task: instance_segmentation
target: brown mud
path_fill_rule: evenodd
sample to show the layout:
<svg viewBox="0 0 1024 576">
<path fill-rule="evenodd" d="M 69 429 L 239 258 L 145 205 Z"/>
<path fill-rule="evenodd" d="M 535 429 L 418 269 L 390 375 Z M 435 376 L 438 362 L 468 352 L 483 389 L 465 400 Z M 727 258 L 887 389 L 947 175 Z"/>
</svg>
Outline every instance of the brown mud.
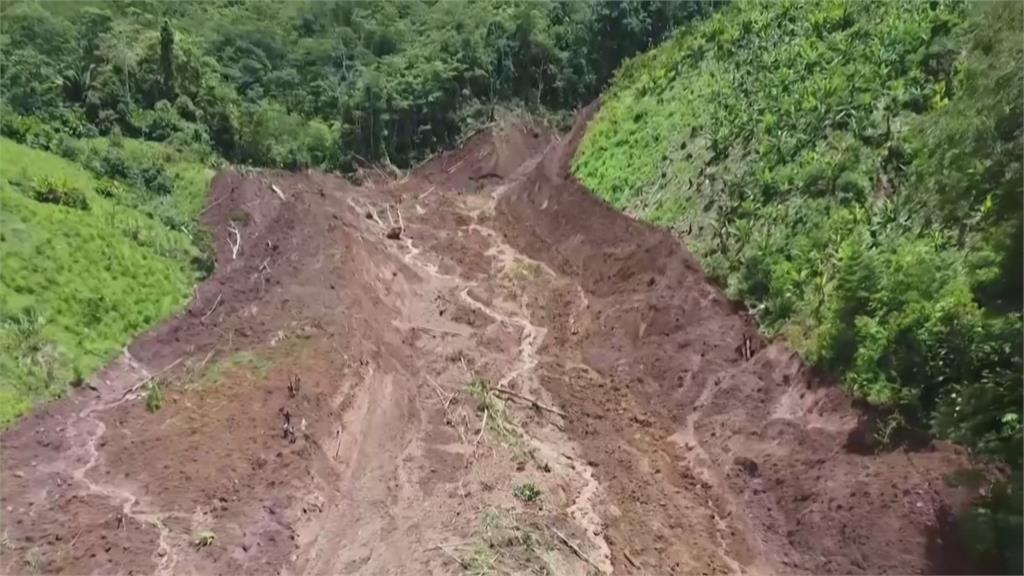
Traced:
<svg viewBox="0 0 1024 576">
<path fill-rule="evenodd" d="M 818 382 L 792 350 L 759 338 L 756 325 L 705 278 L 697 262 L 672 235 L 628 219 L 590 195 L 567 175 L 569 161 L 586 123 L 586 114 L 562 139 L 544 130 L 513 123 L 481 134 L 399 178 L 380 178 L 357 187 L 337 175 L 223 171 L 214 179 L 203 222 L 215 236 L 217 265 L 184 312 L 139 339 L 85 387 L 23 419 L 2 434 L 0 571 L 4 573 L 129 574 L 709 574 L 940 573 L 960 570 L 958 552 L 942 521 L 967 497 L 947 487 L 943 477 L 966 462 L 962 453 L 947 445 L 874 454 L 855 443 L 860 415 L 838 389 Z M 152 381 L 160 384 L 162 407 L 150 413 L 143 398 Z"/>
</svg>

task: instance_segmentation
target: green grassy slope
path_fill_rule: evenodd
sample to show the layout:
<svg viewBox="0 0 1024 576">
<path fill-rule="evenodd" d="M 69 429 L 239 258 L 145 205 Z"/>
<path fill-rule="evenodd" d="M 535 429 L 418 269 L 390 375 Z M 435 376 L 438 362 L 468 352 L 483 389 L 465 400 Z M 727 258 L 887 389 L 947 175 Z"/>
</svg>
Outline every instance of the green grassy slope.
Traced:
<svg viewBox="0 0 1024 576">
<path fill-rule="evenodd" d="M 168 158 L 168 172 L 175 174 L 173 195 L 147 202 L 126 191 L 110 199 L 97 194 L 98 180 L 80 164 L 0 138 L 0 323 L 0 424 L 7 424 L 36 402 L 62 393 L 67 385 L 102 366 L 135 335 L 176 311 L 187 299 L 196 276 L 192 263 L 199 253 L 185 230 L 173 229 L 151 214 L 174 213 L 185 221 L 201 208 L 211 170 L 197 164 Z M 31 192 L 45 177 L 82 192 L 89 203 L 86 210 L 35 201 Z M 103 147 L 110 143 L 88 142 L 82 146 Z M 129 141 L 123 147 L 143 146 Z"/>
</svg>

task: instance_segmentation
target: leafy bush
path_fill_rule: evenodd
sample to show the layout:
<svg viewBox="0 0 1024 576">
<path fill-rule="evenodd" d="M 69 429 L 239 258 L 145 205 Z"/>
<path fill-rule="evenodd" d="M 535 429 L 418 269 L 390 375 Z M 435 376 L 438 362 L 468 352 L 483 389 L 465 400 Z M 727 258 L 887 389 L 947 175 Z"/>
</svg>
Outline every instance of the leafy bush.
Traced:
<svg viewBox="0 0 1024 576">
<path fill-rule="evenodd" d="M 95 188 L 96 193 L 103 198 L 112 199 L 119 199 L 123 198 L 126 192 L 124 187 L 116 181 L 107 179 L 103 179 L 98 182 Z"/>
<path fill-rule="evenodd" d="M 146 387 L 144 396 L 146 409 L 151 413 L 155 413 L 161 409 L 163 401 L 163 394 L 160 382 L 153 380 L 148 383 Z"/>
<path fill-rule="evenodd" d="M 31 191 L 32 196 L 36 201 L 63 206 L 80 210 L 88 210 L 89 204 L 84 192 L 75 188 L 65 179 L 53 176 L 40 176 L 33 180 Z"/>
<path fill-rule="evenodd" d="M 518 484 L 513 487 L 513 494 L 521 501 L 528 503 L 537 501 L 541 496 L 541 490 L 532 483 L 525 483 L 521 484 Z"/>
</svg>

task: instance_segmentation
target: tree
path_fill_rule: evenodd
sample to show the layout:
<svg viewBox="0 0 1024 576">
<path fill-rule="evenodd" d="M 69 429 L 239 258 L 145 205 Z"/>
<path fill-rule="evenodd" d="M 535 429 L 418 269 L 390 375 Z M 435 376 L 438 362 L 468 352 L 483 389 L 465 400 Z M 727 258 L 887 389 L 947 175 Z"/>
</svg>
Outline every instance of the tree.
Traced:
<svg viewBox="0 0 1024 576">
<path fill-rule="evenodd" d="M 174 33 L 169 21 L 165 19 L 161 27 L 160 34 L 160 69 L 162 84 L 162 91 L 163 99 L 169 101 L 174 101 L 176 94 L 174 64 Z"/>
</svg>

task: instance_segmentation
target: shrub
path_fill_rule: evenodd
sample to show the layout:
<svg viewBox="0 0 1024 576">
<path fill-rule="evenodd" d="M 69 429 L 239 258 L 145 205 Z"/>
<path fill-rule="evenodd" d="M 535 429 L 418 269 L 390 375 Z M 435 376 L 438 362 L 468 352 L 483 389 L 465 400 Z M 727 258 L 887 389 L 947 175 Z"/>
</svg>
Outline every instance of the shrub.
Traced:
<svg viewBox="0 0 1024 576">
<path fill-rule="evenodd" d="M 160 164 L 152 164 L 141 168 L 138 172 L 138 180 L 142 187 L 146 189 L 150 194 L 160 197 L 165 197 L 171 195 L 174 190 L 174 180 Z"/>
<path fill-rule="evenodd" d="M 528 503 L 538 501 L 541 495 L 541 490 L 532 483 L 524 483 L 514 486 L 513 490 L 513 494 L 520 500 Z"/>
<path fill-rule="evenodd" d="M 34 179 L 31 188 L 32 197 L 37 201 L 45 203 L 54 204 L 80 210 L 88 210 L 89 206 L 87 198 L 83 192 L 73 187 L 66 179 L 49 176 L 42 176 Z"/>
<path fill-rule="evenodd" d="M 99 196 L 109 199 L 120 199 L 124 197 L 126 193 L 126 191 L 123 185 L 116 181 L 108 179 L 102 179 L 96 184 L 95 191 Z"/>
<path fill-rule="evenodd" d="M 146 409 L 153 414 L 161 409 L 163 400 L 163 396 L 160 383 L 154 379 L 146 386 L 145 399 L 145 403 Z"/>
</svg>

